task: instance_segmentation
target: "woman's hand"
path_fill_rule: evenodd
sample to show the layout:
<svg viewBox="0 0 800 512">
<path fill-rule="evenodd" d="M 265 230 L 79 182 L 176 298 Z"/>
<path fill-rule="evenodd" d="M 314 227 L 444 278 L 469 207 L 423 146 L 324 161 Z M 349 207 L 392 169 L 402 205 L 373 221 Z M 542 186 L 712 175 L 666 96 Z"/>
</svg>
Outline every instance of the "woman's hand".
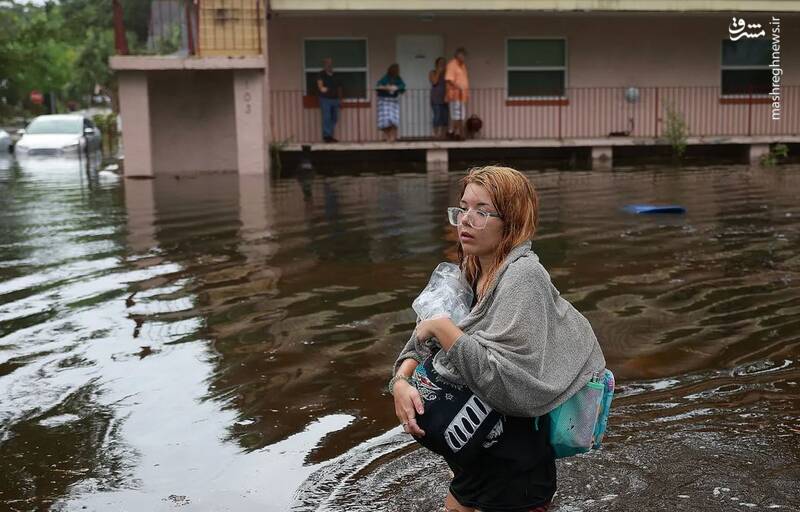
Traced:
<svg viewBox="0 0 800 512">
<path fill-rule="evenodd" d="M 394 384 L 393 392 L 396 416 L 400 421 L 403 427 L 404 431 L 418 437 L 424 436 L 425 432 L 417 425 L 416 418 L 416 414 L 424 414 L 424 407 L 420 396 L 418 390 L 405 380 L 397 380 Z"/>
<path fill-rule="evenodd" d="M 418 323 L 415 329 L 415 335 L 419 341 L 424 341 L 432 337 L 436 337 L 443 349 L 449 350 L 457 340 L 463 333 L 453 322 L 448 316 L 439 316 L 430 319 L 424 320 Z"/>
<path fill-rule="evenodd" d="M 434 331 L 435 323 L 438 318 L 434 318 L 432 319 L 422 320 L 416 325 L 415 330 L 415 336 L 421 343 L 432 337 L 435 336 Z"/>
</svg>

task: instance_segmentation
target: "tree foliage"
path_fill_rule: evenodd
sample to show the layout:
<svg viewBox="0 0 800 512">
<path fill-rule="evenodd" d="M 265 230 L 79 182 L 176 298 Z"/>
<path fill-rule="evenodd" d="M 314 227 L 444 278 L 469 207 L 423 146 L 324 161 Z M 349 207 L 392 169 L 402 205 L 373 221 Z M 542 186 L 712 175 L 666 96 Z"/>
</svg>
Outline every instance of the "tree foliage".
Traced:
<svg viewBox="0 0 800 512">
<path fill-rule="evenodd" d="M 55 93 L 61 105 L 70 100 L 86 107 L 97 85 L 110 93 L 114 88 L 114 79 L 109 66 L 109 57 L 114 54 L 113 8 L 111 0 L 48 0 L 43 4 L 22 3 L 12 0 L 0 0 L 0 110 L 0 117 L 21 109 L 36 112 L 35 107 L 28 102 L 31 90 Z M 127 0 L 122 2 L 127 18 L 130 13 L 133 39 L 146 37 L 149 0 Z"/>
</svg>

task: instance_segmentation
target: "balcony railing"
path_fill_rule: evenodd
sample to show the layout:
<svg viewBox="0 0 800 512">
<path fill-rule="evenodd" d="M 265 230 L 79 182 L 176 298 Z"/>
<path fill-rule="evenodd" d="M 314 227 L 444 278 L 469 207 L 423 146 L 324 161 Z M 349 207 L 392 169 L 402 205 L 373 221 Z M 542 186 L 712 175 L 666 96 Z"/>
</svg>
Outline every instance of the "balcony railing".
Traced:
<svg viewBox="0 0 800 512">
<path fill-rule="evenodd" d="M 465 115 L 477 114 L 483 124 L 476 138 L 501 140 L 516 139 L 546 139 L 619 137 L 664 137 L 668 128 L 668 112 L 673 111 L 686 122 L 689 136 L 800 135 L 800 111 L 789 107 L 800 103 L 800 85 L 781 87 L 781 120 L 772 120 L 773 104 L 769 96 L 750 94 L 724 97 L 719 87 L 708 86 L 660 87 L 638 87 L 634 92 L 625 87 L 602 87 L 568 88 L 563 96 L 546 98 L 508 98 L 506 88 L 473 89 Z M 313 142 L 321 140 L 321 114 L 313 102 L 299 90 L 275 90 L 271 92 L 272 132 L 275 140 L 294 142 Z M 345 100 L 340 111 L 335 136 L 339 141 L 358 142 L 381 141 L 383 136 L 376 126 L 376 95 L 370 91 L 366 98 Z M 428 89 L 407 91 L 401 98 L 400 137 L 409 140 L 431 138 L 432 116 Z"/>
<path fill-rule="evenodd" d="M 134 0 L 113 0 L 116 52 L 121 55 L 231 56 L 261 55 L 265 19 L 264 0 L 152 0 L 143 2 Z"/>
</svg>

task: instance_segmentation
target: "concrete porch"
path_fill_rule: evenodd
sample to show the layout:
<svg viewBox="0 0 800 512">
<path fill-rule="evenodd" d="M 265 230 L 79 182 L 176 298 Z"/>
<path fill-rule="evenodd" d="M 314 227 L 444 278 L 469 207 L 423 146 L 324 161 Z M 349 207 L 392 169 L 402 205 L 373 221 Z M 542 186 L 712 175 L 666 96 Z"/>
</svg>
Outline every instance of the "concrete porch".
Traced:
<svg viewBox="0 0 800 512">
<path fill-rule="evenodd" d="M 449 169 L 449 149 L 553 148 L 570 147 L 575 148 L 582 147 L 591 149 L 592 170 L 610 170 L 613 166 L 613 148 L 623 146 L 642 146 L 669 145 L 668 139 L 652 137 L 600 137 L 595 138 L 533 139 L 511 139 L 507 140 L 487 139 L 471 139 L 464 141 L 421 141 L 369 142 L 310 143 L 306 144 L 294 143 L 284 145 L 282 151 L 295 152 L 302 151 L 303 146 L 309 146 L 312 152 L 330 151 L 339 152 L 354 152 L 398 150 L 425 151 L 426 159 L 426 167 L 428 171 L 441 171 Z M 749 146 L 749 161 L 751 165 L 757 165 L 762 155 L 768 153 L 770 144 L 781 143 L 800 143 L 800 135 L 771 135 L 767 136 L 700 136 L 687 138 L 687 145 L 695 146 L 728 144 Z"/>
</svg>

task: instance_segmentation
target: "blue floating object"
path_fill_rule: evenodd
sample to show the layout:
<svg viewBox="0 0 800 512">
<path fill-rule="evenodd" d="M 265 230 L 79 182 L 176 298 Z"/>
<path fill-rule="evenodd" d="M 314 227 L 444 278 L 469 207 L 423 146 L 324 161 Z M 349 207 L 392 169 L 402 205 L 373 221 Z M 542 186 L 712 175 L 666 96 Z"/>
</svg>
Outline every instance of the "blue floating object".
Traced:
<svg viewBox="0 0 800 512">
<path fill-rule="evenodd" d="M 626 212 L 637 214 L 654 214 L 658 213 L 681 214 L 686 213 L 686 209 L 684 207 L 677 205 L 658 205 L 636 204 L 628 205 L 623 208 Z"/>
</svg>

